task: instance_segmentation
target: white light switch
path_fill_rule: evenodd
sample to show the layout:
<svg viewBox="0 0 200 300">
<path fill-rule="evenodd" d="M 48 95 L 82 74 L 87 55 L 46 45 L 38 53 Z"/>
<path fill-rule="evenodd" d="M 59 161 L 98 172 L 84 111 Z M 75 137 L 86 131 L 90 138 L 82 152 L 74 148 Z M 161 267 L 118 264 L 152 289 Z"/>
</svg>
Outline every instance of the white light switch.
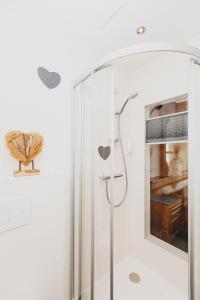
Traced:
<svg viewBox="0 0 200 300">
<path fill-rule="evenodd" d="M 9 231 L 7 230 L 12 230 L 19 227 L 30 224 L 31 222 L 31 201 L 30 197 L 23 197 L 21 198 L 9 198 L 2 200 L 0 200 L 0 232 Z"/>
</svg>

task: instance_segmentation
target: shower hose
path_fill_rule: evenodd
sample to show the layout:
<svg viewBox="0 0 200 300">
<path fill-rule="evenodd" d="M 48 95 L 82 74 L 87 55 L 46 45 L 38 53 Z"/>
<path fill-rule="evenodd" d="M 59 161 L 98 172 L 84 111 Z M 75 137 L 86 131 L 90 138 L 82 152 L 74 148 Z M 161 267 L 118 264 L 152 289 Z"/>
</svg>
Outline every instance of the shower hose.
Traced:
<svg viewBox="0 0 200 300">
<path fill-rule="evenodd" d="M 115 204 L 111 203 L 109 195 L 109 185 L 108 183 L 109 179 L 106 180 L 106 195 L 108 203 L 114 207 L 119 207 L 125 202 L 127 194 L 128 188 L 128 180 L 127 169 L 123 144 L 121 133 L 121 124 L 120 120 L 121 114 L 117 114 L 117 121 L 118 133 L 118 137 L 116 141 L 116 143 L 118 143 L 119 144 L 122 157 L 123 165 L 125 176 L 125 190 L 121 201 L 117 204 Z"/>
</svg>

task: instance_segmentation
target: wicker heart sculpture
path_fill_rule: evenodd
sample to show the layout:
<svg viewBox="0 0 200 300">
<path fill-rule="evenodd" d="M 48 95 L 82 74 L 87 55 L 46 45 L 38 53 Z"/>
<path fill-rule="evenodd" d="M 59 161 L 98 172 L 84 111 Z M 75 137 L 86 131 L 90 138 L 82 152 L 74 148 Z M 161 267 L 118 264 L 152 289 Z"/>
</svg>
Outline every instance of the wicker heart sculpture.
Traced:
<svg viewBox="0 0 200 300">
<path fill-rule="evenodd" d="M 41 152 L 43 145 L 44 141 L 42 136 L 39 134 L 34 132 L 26 133 L 19 131 L 10 131 L 6 136 L 6 144 L 10 151 L 12 156 L 19 162 L 19 169 L 18 171 L 14 171 L 14 175 L 16 176 L 23 175 L 32 175 L 39 174 L 40 170 L 34 168 L 34 160 L 37 155 Z M 32 169 L 27 170 L 21 170 L 21 165 L 28 166 L 31 162 L 32 164 Z"/>
</svg>

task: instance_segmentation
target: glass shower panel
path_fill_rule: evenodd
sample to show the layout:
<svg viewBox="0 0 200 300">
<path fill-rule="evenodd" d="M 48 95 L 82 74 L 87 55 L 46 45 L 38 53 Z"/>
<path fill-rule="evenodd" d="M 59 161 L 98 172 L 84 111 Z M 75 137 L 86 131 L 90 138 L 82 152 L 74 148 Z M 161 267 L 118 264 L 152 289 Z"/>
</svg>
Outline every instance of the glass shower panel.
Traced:
<svg viewBox="0 0 200 300">
<path fill-rule="evenodd" d="M 111 66 L 106 68 L 95 73 L 93 80 L 94 80 L 94 86 L 95 94 L 93 94 L 92 104 L 93 108 L 93 123 L 92 123 L 94 135 L 93 134 L 94 146 L 94 208 L 93 212 L 94 228 L 94 268 L 93 272 L 94 278 L 94 300 L 111 300 L 112 286 L 111 287 L 112 282 L 111 278 L 112 274 L 111 263 L 112 248 L 111 243 L 111 209 L 105 191 L 107 185 L 107 193 L 109 198 L 111 195 L 111 191 L 110 186 L 112 179 L 110 179 L 112 170 L 112 128 L 113 124 L 112 120 L 113 110 L 112 106 L 113 86 L 113 75 Z"/>
<path fill-rule="evenodd" d="M 112 177 L 113 117 L 113 73 L 111 67 L 107 67 L 97 72 L 76 88 L 75 93 L 75 125 L 74 137 L 75 141 L 74 162 L 74 257 L 73 261 L 74 267 L 74 285 L 73 287 L 75 300 L 112 300 L 112 255 L 113 247 L 111 247 L 112 239 L 112 207 L 108 201 L 112 201 L 111 193 Z"/>
<path fill-rule="evenodd" d="M 189 69 L 190 61 L 187 56 L 175 53 L 149 53 L 139 55 L 121 60 L 114 65 L 115 79 L 114 86 L 116 111 L 120 111 L 129 96 L 138 93 L 137 97 L 127 102 L 120 116 L 120 122 L 118 122 L 119 115 L 115 117 L 116 131 L 114 153 L 114 172 L 123 176 L 116 179 L 113 186 L 114 220 L 114 300 L 131 299 L 155 299 L 188 300 L 188 279 L 187 244 L 188 204 L 190 200 L 188 196 L 188 157 L 187 106 L 189 87 Z M 168 206 L 169 212 L 164 215 L 162 209 L 154 210 L 154 214 L 151 214 L 151 208 L 156 197 L 160 200 L 159 205 Z M 153 231 L 152 225 L 162 218 L 158 232 Z M 159 182 L 165 171 L 166 178 L 161 188 Z M 168 291 L 168 296 L 165 297 L 162 286 Z M 156 191 L 151 189 L 153 180 Z"/>
<path fill-rule="evenodd" d="M 73 254 L 72 260 L 73 266 L 73 286 L 71 286 L 73 297 L 76 300 L 92 300 L 92 286 L 93 282 L 92 271 L 93 254 L 92 256 L 93 240 L 92 242 L 93 230 L 92 216 L 93 212 L 93 167 L 91 158 L 93 154 L 92 126 L 91 125 L 93 121 L 92 112 L 92 80 L 90 77 L 89 79 L 77 86 L 74 92 L 74 112 L 75 110 L 74 119 L 74 195 L 73 210 L 74 218 L 73 227 L 74 245 L 72 250 Z"/>
<path fill-rule="evenodd" d="M 80 288 L 80 275 L 81 273 L 80 262 L 81 264 L 80 257 L 81 246 L 80 241 L 80 228 L 81 224 L 80 215 L 81 193 L 80 187 L 81 185 L 81 161 L 82 153 L 78 150 L 81 149 L 81 138 L 82 134 L 81 130 L 82 124 L 81 120 L 82 112 L 81 101 L 82 103 L 82 85 L 78 85 L 74 91 L 74 99 L 73 108 L 76 113 L 74 115 L 73 125 L 74 143 L 74 163 L 73 186 L 74 184 L 73 191 L 74 191 L 73 212 L 74 218 L 72 224 L 71 224 L 73 232 L 72 234 L 73 238 L 73 242 L 72 243 L 73 249 L 71 249 L 71 263 L 73 271 L 72 275 L 73 277 L 71 280 L 71 294 L 74 299 L 79 299 L 81 293 Z"/>
<path fill-rule="evenodd" d="M 79 150 L 82 154 L 81 163 L 81 183 L 80 187 L 81 191 L 81 206 L 79 212 L 81 222 L 80 235 L 80 241 L 81 245 L 80 258 L 81 263 L 80 265 L 81 269 L 80 284 L 81 296 L 81 300 L 92 300 L 92 287 L 93 281 L 92 276 L 93 254 L 93 237 L 92 239 L 93 231 L 93 223 L 92 219 L 93 209 L 93 167 L 91 158 L 93 154 L 93 142 L 92 138 L 93 134 L 93 129 L 91 125 L 93 121 L 92 112 L 92 100 L 93 102 L 92 93 L 92 79 L 90 78 L 82 84 L 82 99 L 81 108 L 82 112 L 81 119 L 81 138 L 82 144 Z"/>
<path fill-rule="evenodd" d="M 190 287 L 192 291 L 191 295 L 191 299 L 197 300 L 200 299 L 200 229 L 200 187 L 200 162 L 199 158 L 200 148 L 199 137 L 200 127 L 199 123 L 200 101 L 200 62 L 195 60 L 191 60 L 190 67 L 190 82 L 189 105 L 189 130 L 190 134 L 189 139 L 189 170 L 191 181 L 189 188 L 189 194 L 192 201 L 189 212 L 190 222 L 189 231 L 191 239 L 190 247 Z"/>
</svg>

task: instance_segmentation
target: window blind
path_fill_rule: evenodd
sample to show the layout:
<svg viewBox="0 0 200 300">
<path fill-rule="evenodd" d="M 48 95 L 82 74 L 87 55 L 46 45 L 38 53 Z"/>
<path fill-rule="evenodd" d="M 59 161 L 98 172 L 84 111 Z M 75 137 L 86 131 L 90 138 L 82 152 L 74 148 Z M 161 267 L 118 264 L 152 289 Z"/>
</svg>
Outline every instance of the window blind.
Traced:
<svg viewBox="0 0 200 300">
<path fill-rule="evenodd" d="M 146 120 L 146 143 L 150 143 L 169 142 L 183 141 L 188 139 L 188 112 L 180 112 L 182 113 L 177 113 L 170 115 L 159 117 L 154 118 Z"/>
</svg>

